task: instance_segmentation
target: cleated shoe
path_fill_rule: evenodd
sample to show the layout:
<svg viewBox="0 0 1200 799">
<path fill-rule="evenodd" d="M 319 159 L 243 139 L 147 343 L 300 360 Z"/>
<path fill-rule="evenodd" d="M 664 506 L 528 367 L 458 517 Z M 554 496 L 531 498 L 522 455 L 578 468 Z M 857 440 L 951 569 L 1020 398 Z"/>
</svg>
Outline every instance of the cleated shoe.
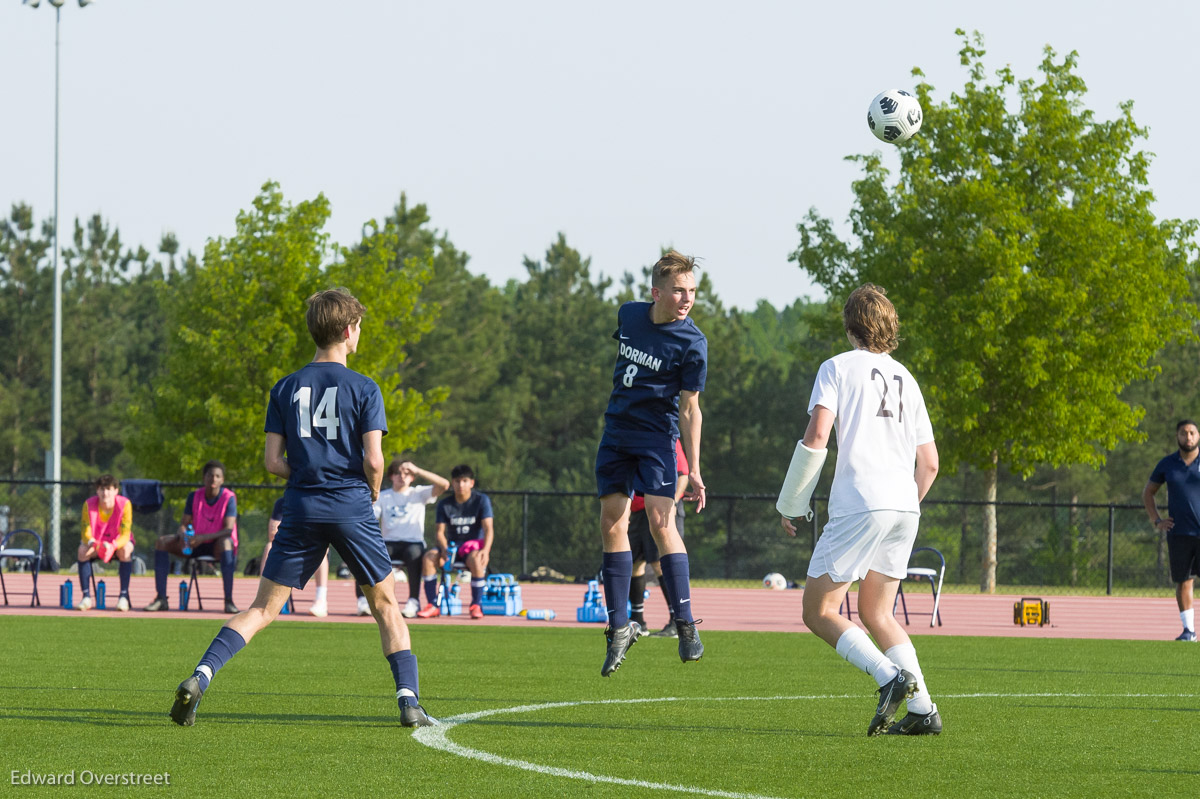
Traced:
<svg viewBox="0 0 1200 799">
<path fill-rule="evenodd" d="M 361 596 L 357 598 L 356 611 L 356 615 L 361 616 L 365 616 L 370 615 L 370 609 L 369 604 L 365 596 Z"/>
<path fill-rule="evenodd" d="M 175 701 L 170 712 L 171 719 L 176 723 L 182 726 L 190 726 L 194 724 L 196 711 L 204 692 L 200 688 L 199 678 L 194 674 L 181 683 L 177 688 Z"/>
<path fill-rule="evenodd" d="M 688 622 L 677 618 L 674 622 L 679 640 L 678 651 L 682 662 L 686 663 L 700 660 L 704 653 L 704 647 L 699 637 L 696 627 L 697 622 Z"/>
<path fill-rule="evenodd" d="M 166 597 L 159 595 L 151 603 L 144 608 L 144 611 L 149 612 L 165 611 L 168 610 L 168 601 Z"/>
<path fill-rule="evenodd" d="M 916 679 L 912 673 L 901 669 L 898 675 L 886 684 L 878 689 L 880 697 L 876 712 L 868 728 L 868 736 L 872 737 L 882 734 L 887 727 L 891 724 L 901 703 L 912 697 L 917 691 Z"/>
<path fill-rule="evenodd" d="M 436 726 L 440 723 L 435 719 L 427 714 L 423 707 L 419 704 L 406 704 L 401 707 L 401 722 L 404 727 L 421 727 Z"/>
<path fill-rule="evenodd" d="M 605 634 L 608 644 L 606 655 L 601 671 L 601 676 L 608 676 L 619 668 L 625 657 L 627 652 L 637 640 L 639 633 L 640 627 L 636 627 L 631 623 L 616 629 L 609 627 L 605 629 Z"/>
<path fill-rule="evenodd" d="M 126 612 L 130 610 L 130 604 L 129 599 L 126 595 L 121 595 L 118 600 L 117 606 L 117 610 L 121 612 Z"/>
<path fill-rule="evenodd" d="M 420 608 L 420 602 L 415 598 L 410 597 L 407 601 L 400 614 L 405 618 L 415 618 Z"/>
<path fill-rule="evenodd" d="M 89 596 L 84 596 L 76 606 L 75 609 L 79 611 L 86 611 L 91 610 L 94 606 L 93 599 Z"/>
<path fill-rule="evenodd" d="M 673 622 L 669 621 L 666 626 L 657 632 L 650 634 L 649 637 L 664 638 L 678 638 L 678 632 Z"/>
<path fill-rule="evenodd" d="M 437 606 L 430 603 L 428 603 L 415 615 L 419 618 L 435 618 L 441 616 L 441 611 Z"/>
<path fill-rule="evenodd" d="M 226 599 L 224 603 L 224 612 L 228 614 L 236 614 L 240 612 L 240 611 L 233 601 L 230 599 Z"/>
<path fill-rule="evenodd" d="M 326 598 L 322 598 L 313 602 L 309 609 L 309 614 L 315 617 L 326 617 L 328 614 L 328 607 Z"/>
<path fill-rule="evenodd" d="M 644 622 L 637 621 L 631 619 L 630 624 L 634 627 L 638 637 L 641 637 L 647 635 L 647 628 Z"/>
<path fill-rule="evenodd" d="M 1191 630 L 1185 628 L 1181 634 L 1173 640 L 1179 641 L 1194 642 L 1197 640 L 1195 633 Z"/>
<path fill-rule="evenodd" d="M 884 734 L 891 735 L 939 735 L 942 730 L 942 721 L 935 705 L 930 713 L 922 715 L 909 712 L 904 718 L 890 726 Z"/>
<path fill-rule="evenodd" d="M 473 604 L 469 606 L 469 615 L 471 619 L 479 619 L 483 618 L 484 614 L 480 605 L 478 604 Z"/>
</svg>

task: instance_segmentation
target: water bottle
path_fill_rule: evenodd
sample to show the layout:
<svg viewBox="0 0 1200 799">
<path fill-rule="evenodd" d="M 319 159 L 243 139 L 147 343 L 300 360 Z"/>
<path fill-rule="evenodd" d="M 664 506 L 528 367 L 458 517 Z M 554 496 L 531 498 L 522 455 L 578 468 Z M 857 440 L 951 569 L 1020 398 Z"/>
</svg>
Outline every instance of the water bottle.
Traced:
<svg viewBox="0 0 1200 799">
<path fill-rule="evenodd" d="M 65 609 L 72 609 L 72 600 L 73 584 L 69 579 L 60 585 L 60 606 Z"/>
<path fill-rule="evenodd" d="M 186 528 L 184 535 L 184 540 L 182 552 L 185 556 L 189 556 L 193 553 L 192 540 L 195 536 L 193 525 L 189 524 Z"/>
<path fill-rule="evenodd" d="M 97 584 L 96 593 L 97 591 L 97 604 L 96 606 L 98 610 L 106 610 L 106 588 L 104 580 L 100 580 Z"/>
<path fill-rule="evenodd" d="M 556 612 L 551 609 L 531 609 L 533 610 L 523 611 L 527 618 L 533 620 L 552 620 L 556 618 Z"/>
<path fill-rule="evenodd" d="M 185 580 L 180 582 L 179 591 L 179 610 L 188 610 L 189 598 L 189 587 L 187 581 Z"/>
</svg>

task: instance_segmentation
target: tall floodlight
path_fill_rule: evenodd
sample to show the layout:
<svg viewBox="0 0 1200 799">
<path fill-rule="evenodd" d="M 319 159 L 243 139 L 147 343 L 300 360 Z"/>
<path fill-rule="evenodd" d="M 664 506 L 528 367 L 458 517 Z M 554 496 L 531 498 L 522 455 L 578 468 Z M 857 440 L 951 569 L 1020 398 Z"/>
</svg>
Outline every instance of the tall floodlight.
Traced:
<svg viewBox="0 0 1200 799">
<path fill-rule="evenodd" d="M 59 114 L 60 34 L 61 8 L 66 0 L 47 0 L 55 9 L 55 92 L 54 161 L 54 244 L 52 252 L 54 281 L 53 298 L 52 434 L 50 536 L 49 551 L 57 561 L 60 552 L 61 534 L 61 470 L 62 450 L 61 427 L 62 392 L 62 281 L 60 267 L 61 248 L 59 202 Z M 42 0 L 23 0 L 24 4 L 36 9 Z M 90 4 L 95 0 L 77 0 L 81 8 Z"/>
</svg>

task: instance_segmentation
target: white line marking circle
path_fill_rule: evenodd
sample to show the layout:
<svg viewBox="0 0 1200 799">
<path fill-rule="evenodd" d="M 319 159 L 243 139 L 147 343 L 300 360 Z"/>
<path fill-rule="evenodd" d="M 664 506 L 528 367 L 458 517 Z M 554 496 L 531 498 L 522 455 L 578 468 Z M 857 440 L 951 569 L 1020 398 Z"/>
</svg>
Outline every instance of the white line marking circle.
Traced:
<svg viewBox="0 0 1200 799">
<path fill-rule="evenodd" d="M 779 799 L 774 797 L 750 793 L 725 791 L 601 775 L 584 771 L 548 766 L 498 755 L 458 744 L 448 739 L 449 732 L 457 726 L 491 716 L 525 713 L 549 709 L 594 705 L 637 704 L 665 702 L 786 701 L 864 699 L 860 694 L 810 695 L 743 697 L 669 697 L 551 702 L 485 710 L 444 718 L 438 726 L 418 728 L 412 737 L 423 745 L 466 758 L 543 774 L 593 782 L 669 791 L 728 799 Z M 1016 698 L 1195 698 L 1197 694 L 1175 693 L 1170 694 L 1140 693 L 1110 694 L 1057 692 L 1037 693 L 989 693 L 939 694 L 938 699 Z"/>
</svg>

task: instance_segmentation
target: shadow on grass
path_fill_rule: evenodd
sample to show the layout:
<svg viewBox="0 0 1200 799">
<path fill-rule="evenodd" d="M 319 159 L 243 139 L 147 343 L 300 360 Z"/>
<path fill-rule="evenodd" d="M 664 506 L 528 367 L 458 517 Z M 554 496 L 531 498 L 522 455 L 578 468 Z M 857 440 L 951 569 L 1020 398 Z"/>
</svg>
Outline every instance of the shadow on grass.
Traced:
<svg viewBox="0 0 1200 799">
<path fill-rule="evenodd" d="M 481 719 L 462 722 L 460 726 L 508 728 L 556 729 L 607 730 L 635 733 L 644 732 L 649 734 L 676 733 L 728 734 L 742 737 L 760 735 L 794 735 L 845 739 L 862 737 L 858 735 L 824 730 L 818 731 L 795 728 L 763 728 L 749 729 L 743 726 L 731 725 L 672 725 L 668 727 L 658 723 L 618 723 L 531 721 Z"/>
<path fill-rule="evenodd" d="M 169 719 L 168 712 L 170 705 L 168 701 L 160 710 L 135 710 L 80 708 L 63 708 L 59 709 L 10 707 L 0 710 L 0 721 L 33 721 L 90 726 L 109 726 L 122 727 L 154 725 L 175 726 Z M 239 724 L 319 725 L 400 727 L 399 714 L 392 716 L 334 715 L 306 714 L 214 712 L 210 714 L 199 714 L 197 720 L 201 724 Z"/>
</svg>

